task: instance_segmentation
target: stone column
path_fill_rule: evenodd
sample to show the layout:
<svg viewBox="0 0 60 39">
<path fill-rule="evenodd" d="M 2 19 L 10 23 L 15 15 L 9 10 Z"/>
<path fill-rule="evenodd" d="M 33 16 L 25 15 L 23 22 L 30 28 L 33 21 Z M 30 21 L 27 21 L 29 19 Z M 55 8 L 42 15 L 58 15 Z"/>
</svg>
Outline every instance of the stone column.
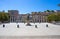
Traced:
<svg viewBox="0 0 60 39">
<path fill-rule="evenodd" d="M 41 23 L 42 21 L 42 15 L 41 17 Z"/>
<path fill-rule="evenodd" d="M 10 23 L 11 21 L 11 15 L 10 17 Z"/>
<path fill-rule="evenodd" d="M 13 20 L 13 15 L 12 18 L 12 23 L 14 19 Z"/>
<path fill-rule="evenodd" d="M 11 22 L 13 22 L 13 16 L 11 19 Z"/>
</svg>

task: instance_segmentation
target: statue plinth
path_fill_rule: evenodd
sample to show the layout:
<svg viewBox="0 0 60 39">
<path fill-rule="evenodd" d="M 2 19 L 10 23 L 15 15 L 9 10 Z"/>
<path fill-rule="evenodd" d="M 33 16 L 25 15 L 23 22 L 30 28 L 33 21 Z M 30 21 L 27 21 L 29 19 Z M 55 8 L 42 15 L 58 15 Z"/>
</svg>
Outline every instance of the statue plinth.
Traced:
<svg viewBox="0 0 60 39">
<path fill-rule="evenodd" d="M 27 23 L 26 26 L 31 26 L 31 24 L 29 23 Z"/>
</svg>

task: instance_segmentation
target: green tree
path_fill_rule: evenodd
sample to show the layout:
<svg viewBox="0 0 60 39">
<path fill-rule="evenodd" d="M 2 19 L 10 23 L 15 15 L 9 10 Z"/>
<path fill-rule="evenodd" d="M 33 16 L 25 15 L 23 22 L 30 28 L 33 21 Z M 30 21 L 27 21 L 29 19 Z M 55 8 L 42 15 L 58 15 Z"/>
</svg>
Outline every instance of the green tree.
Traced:
<svg viewBox="0 0 60 39">
<path fill-rule="evenodd" d="M 56 11 L 52 10 L 50 11 L 54 13 Z"/>
<path fill-rule="evenodd" d="M 58 21 L 58 16 L 54 14 L 50 14 L 50 16 L 49 14 L 47 18 L 49 22 L 54 21 Z"/>
<path fill-rule="evenodd" d="M 8 13 L 2 12 L 0 12 L 0 22 L 4 22 L 9 20 L 9 17 Z"/>
<path fill-rule="evenodd" d="M 60 7 L 60 4 L 57 5 Z"/>
<path fill-rule="evenodd" d="M 52 12 L 50 10 L 46 10 L 46 12 Z"/>
<path fill-rule="evenodd" d="M 60 21 L 60 13 L 57 13 L 57 21 Z"/>
</svg>

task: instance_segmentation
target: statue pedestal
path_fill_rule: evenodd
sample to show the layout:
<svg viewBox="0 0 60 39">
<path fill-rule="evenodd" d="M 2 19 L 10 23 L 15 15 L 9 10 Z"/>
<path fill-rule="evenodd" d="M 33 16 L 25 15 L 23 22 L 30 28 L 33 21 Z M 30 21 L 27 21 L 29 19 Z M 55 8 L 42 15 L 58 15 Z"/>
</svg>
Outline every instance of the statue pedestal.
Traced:
<svg viewBox="0 0 60 39">
<path fill-rule="evenodd" d="M 31 24 L 29 23 L 27 24 L 25 25 L 27 26 L 31 26 Z"/>
</svg>

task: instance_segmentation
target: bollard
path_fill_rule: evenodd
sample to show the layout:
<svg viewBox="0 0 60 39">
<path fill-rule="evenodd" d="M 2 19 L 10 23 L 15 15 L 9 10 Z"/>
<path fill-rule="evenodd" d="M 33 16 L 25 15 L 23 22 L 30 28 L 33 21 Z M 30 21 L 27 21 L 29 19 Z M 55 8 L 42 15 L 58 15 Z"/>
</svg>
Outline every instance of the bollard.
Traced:
<svg viewBox="0 0 60 39">
<path fill-rule="evenodd" d="M 17 25 L 17 28 L 19 28 L 19 25 Z"/>
<path fill-rule="evenodd" d="M 4 23 L 3 25 L 3 29 L 5 27 Z"/>
<path fill-rule="evenodd" d="M 36 24 L 35 27 L 36 28 L 38 28 Z"/>
<path fill-rule="evenodd" d="M 48 27 L 48 24 L 46 24 L 46 27 Z"/>
</svg>

